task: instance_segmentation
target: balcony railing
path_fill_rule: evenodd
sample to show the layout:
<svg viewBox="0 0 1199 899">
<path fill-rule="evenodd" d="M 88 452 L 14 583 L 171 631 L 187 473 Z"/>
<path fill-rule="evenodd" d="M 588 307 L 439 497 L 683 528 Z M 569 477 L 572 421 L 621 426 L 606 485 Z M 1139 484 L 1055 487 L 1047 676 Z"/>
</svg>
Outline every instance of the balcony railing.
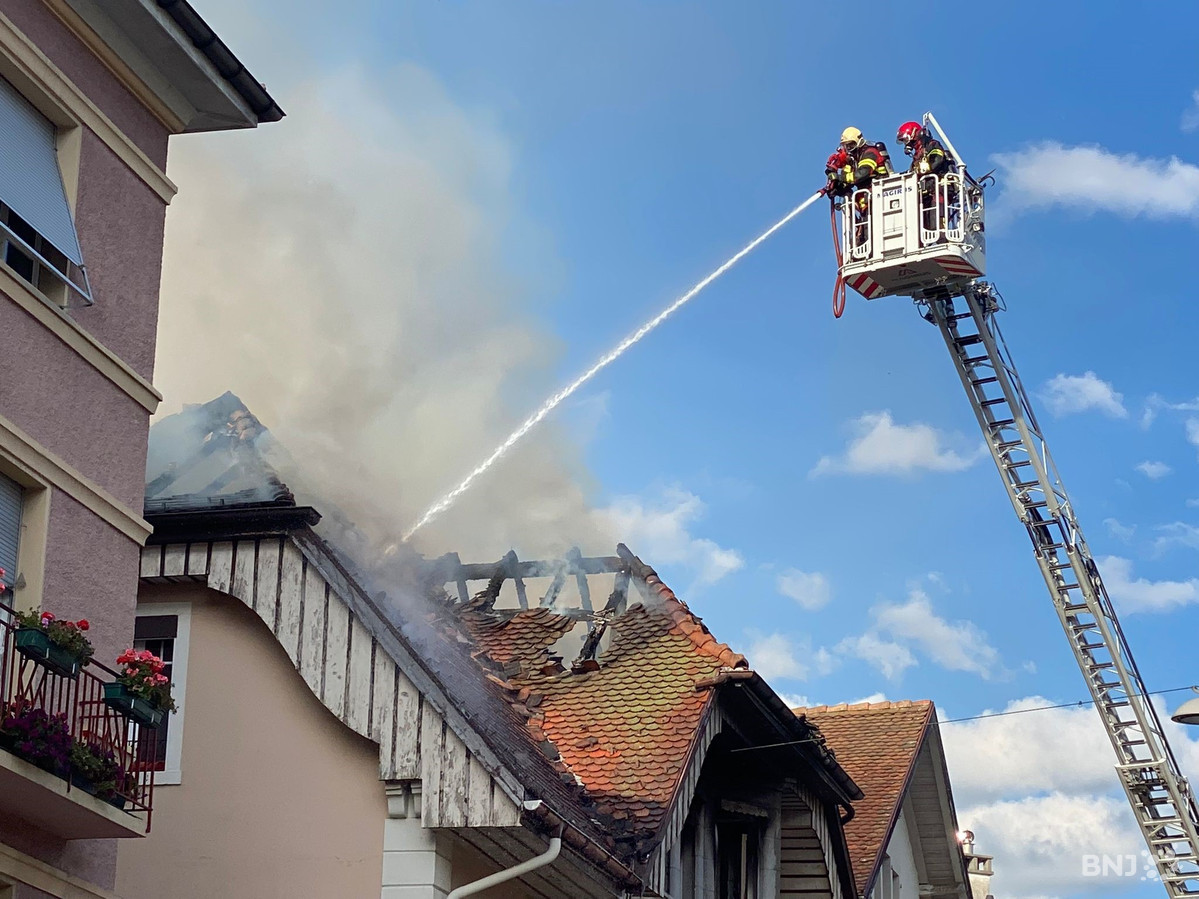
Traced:
<svg viewBox="0 0 1199 899">
<path fill-rule="evenodd" d="M 117 672 L 93 660 L 71 677 L 45 662 L 27 656 L 18 649 L 16 637 L 19 630 L 12 609 L 0 602 L 0 721 L 13 714 L 42 718 L 41 712 L 64 723 L 71 740 L 102 754 L 111 752 L 116 764 L 115 794 L 97 796 L 125 812 L 145 814 L 145 830 L 149 831 L 152 806 L 156 745 L 154 730 L 141 725 L 104 703 L 104 684 L 116 680 Z M 71 765 L 69 757 L 63 765 L 60 751 L 56 760 L 30 758 L 37 741 L 13 739 L 0 726 L 0 748 L 28 760 L 65 781 L 67 793 L 74 789 L 92 793 L 92 786 Z"/>
</svg>

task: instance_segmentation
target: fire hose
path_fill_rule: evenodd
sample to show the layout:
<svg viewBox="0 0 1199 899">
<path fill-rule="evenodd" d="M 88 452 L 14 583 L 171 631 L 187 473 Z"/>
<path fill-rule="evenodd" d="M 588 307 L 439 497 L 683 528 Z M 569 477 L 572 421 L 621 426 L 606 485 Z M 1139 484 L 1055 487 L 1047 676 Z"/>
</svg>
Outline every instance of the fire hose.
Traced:
<svg viewBox="0 0 1199 899">
<path fill-rule="evenodd" d="M 835 318 L 840 318 L 844 312 L 846 300 L 846 286 L 842 275 L 843 257 L 839 233 L 836 218 L 836 207 L 834 198 L 830 195 L 830 221 L 837 268 L 832 298 L 832 309 Z"/>
</svg>

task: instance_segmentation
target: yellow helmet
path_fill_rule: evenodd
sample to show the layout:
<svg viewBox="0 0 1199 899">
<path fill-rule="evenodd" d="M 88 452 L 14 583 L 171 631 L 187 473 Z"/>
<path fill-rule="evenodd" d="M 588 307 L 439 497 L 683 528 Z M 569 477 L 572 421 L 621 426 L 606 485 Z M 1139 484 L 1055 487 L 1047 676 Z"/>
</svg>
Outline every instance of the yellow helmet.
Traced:
<svg viewBox="0 0 1199 899">
<path fill-rule="evenodd" d="M 863 143 L 863 136 L 861 131 L 855 127 L 851 126 L 844 129 L 841 135 L 841 144 L 848 150 L 852 150 L 857 148 Z"/>
</svg>

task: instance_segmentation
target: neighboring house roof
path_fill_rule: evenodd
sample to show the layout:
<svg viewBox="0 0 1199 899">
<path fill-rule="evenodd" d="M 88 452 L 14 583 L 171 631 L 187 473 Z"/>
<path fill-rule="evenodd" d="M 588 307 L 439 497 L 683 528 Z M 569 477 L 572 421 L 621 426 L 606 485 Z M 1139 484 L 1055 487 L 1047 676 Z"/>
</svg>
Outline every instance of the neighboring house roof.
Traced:
<svg viewBox="0 0 1199 899">
<path fill-rule="evenodd" d="M 937 869 L 930 876 L 945 879 L 954 884 L 964 883 L 960 851 L 948 844 L 953 840 L 956 825 L 933 704 L 929 700 L 903 701 L 795 708 L 794 713 L 817 726 L 840 761 L 866 795 L 854 804 L 855 816 L 844 827 L 859 896 L 868 895 L 888 847 L 888 843 L 918 774 L 922 788 L 934 792 L 936 805 L 921 805 L 919 827 L 936 835 L 928 847 L 929 859 L 924 860 Z"/>
</svg>

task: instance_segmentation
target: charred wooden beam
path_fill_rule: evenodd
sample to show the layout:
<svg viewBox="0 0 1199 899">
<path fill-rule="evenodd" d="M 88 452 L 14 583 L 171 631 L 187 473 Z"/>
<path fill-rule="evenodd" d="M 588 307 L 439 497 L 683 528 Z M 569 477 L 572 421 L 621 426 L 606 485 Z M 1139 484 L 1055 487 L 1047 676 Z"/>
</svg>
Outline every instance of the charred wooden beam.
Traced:
<svg viewBox="0 0 1199 899">
<path fill-rule="evenodd" d="M 522 609 L 528 609 L 528 602 L 526 588 L 523 579 L 519 573 L 519 561 L 515 550 L 511 550 L 504 556 L 504 562 L 508 576 L 513 579 L 517 595 L 519 606 Z"/>
<path fill-rule="evenodd" d="M 581 553 L 578 547 L 573 547 L 564 555 L 570 566 L 571 572 L 575 574 L 581 601 L 581 607 L 589 612 L 593 608 L 590 596 L 590 591 L 587 579 L 587 572 L 582 569 L 579 564 L 582 559 Z"/>
</svg>

